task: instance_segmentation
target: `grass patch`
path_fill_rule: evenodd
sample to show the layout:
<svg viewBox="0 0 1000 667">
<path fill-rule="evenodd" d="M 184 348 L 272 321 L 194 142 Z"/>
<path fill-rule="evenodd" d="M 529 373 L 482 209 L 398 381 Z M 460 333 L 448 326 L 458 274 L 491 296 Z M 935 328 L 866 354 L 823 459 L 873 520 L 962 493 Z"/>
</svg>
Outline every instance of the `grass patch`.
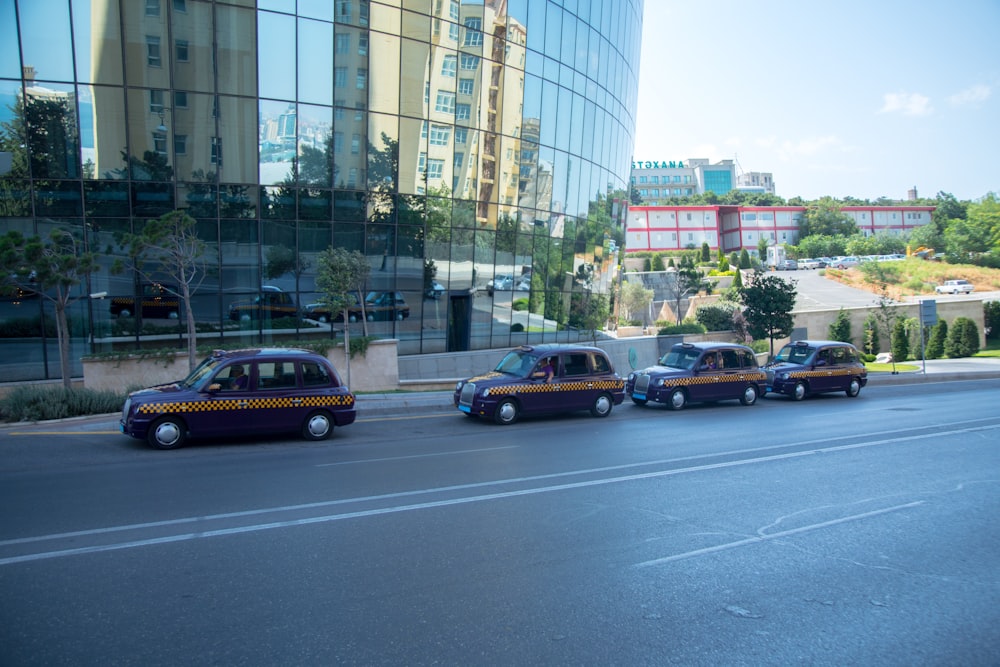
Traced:
<svg viewBox="0 0 1000 667">
<path fill-rule="evenodd" d="M 7 422 L 41 421 L 88 415 L 114 413 L 120 411 L 127 395 L 109 391 L 99 391 L 83 388 L 50 387 L 27 385 L 15 388 L 0 401 L 0 418 Z"/>
<path fill-rule="evenodd" d="M 891 373 L 894 369 L 898 372 L 908 372 L 920 370 L 920 366 L 909 363 L 896 363 L 895 366 L 891 363 L 878 363 L 873 362 L 864 364 L 869 372 L 887 372 Z"/>
</svg>

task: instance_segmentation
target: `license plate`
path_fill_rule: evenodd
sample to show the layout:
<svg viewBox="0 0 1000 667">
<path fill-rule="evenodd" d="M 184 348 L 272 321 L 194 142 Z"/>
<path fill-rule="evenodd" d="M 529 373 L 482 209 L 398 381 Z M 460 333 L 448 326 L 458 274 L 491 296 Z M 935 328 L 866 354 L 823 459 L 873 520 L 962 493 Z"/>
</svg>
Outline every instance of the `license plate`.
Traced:
<svg viewBox="0 0 1000 667">
<path fill-rule="evenodd" d="M 119 426 L 120 432 L 124 434 L 125 432 L 125 425 L 120 423 Z"/>
<path fill-rule="evenodd" d="M 643 393 L 633 393 L 633 398 L 635 398 L 639 400 L 645 400 L 647 396 Z"/>
<path fill-rule="evenodd" d="M 459 405 L 459 409 L 464 412 L 469 413 L 471 413 L 471 406 L 461 405 Z"/>
</svg>

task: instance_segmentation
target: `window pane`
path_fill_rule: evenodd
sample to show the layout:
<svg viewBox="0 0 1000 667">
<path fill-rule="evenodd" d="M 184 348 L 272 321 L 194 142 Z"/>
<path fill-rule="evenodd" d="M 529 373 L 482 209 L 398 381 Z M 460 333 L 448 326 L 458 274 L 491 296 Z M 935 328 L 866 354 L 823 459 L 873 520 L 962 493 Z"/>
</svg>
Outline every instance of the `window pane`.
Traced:
<svg viewBox="0 0 1000 667">
<path fill-rule="evenodd" d="M 266 12 L 258 12 L 258 43 L 268 43 L 268 49 L 262 49 L 258 55 L 259 81 L 260 95 L 263 97 L 288 100 L 294 100 L 296 83 L 295 68 L 295 21 L 294 17 Z"/>
<path fill-rule="evenodd" d="M 71 47 L 72 43 L 68 7 L 65 0 L 33 0 L 19 3 L 21 34 L 21 42 L 25 67 L 32 68 L 34 78 L 38 80 L 55 81 L 73 81 L 73 61 Z"/>
</svg>

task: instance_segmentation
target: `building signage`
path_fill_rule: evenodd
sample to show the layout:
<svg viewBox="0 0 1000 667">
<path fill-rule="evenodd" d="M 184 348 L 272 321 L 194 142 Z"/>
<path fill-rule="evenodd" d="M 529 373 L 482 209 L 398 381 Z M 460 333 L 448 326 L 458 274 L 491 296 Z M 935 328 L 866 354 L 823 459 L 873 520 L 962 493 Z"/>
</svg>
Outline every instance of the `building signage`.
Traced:
<svg viewBox="0 0 1000 667">
<path fill-rule="evenodd" d="M 633 169 L 648 169 L 671 168 L 685 168 L 683 161 L 635 161 L 631 164 Z"/>
</svg>

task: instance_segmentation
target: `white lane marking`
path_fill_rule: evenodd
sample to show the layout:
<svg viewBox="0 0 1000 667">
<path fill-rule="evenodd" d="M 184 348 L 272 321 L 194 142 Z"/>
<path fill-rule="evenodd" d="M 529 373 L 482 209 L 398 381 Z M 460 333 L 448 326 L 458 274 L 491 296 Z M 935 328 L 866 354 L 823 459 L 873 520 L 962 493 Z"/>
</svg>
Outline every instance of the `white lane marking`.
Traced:
<svg viewBox="0 0 1000 667">
<path fill-rule="evenodd" d="M 591 487 L 712 470 L 729 468 L 765 462 L 798 458 L 820 454 L 866 448 L 910 440 L 918 440 L 939 437 L 938 433 L 925 434 L 766 456 L 749 459 L 659 471 L 518 490 L 337 514 L 227 528 L 87 547 L 51 551 L 0 558 L 0 566 L 67 556 L 105 552 L 123 549 L 298 526 L 412 511 Z M 190 518 L 166 522 L 83 531 L 79 534 L 95 534 L 150 526 L 174 524 L 199 520 Z M 360 498 L 294 506 L 300 508 L 358 502 Z M 267 511 L 286 511 L 292 508 L 275 508 L 271 510 L 258 510 L 216 516 L 224 517 L 263 513 Z M 1000 425 L 951 430 L 951 434 L 997 429 Z M 431 489 L 380 496 L 371 498 L 399 497 L 432 492 Z M 490 482 L 468 485 L 459 485 L 467 488 L 497 484 Z M 57 536 L 41 536 L 25 540 L 56 539 Z M 13 544 L 21 540 L 11 540 L 0 544 Z M 539 478 L 560 476 L 568 473 L 560 473 Z M 460 487 L 443 487 L 449 490 Z"/>
<path fill-rule="evenodd" d="M 635 567 L 648 567 L 724 551 L 754 544 L 758 544 L 773 540 L 798 534 L 818 530 L 840 524 L 857 521 L 922 505 L 925 501 L 915 501 L 910 503 L 840 518 L 828 521 L 770 534 L 762 535 L 732 542 L 637 563 Z"/>
</svg>

